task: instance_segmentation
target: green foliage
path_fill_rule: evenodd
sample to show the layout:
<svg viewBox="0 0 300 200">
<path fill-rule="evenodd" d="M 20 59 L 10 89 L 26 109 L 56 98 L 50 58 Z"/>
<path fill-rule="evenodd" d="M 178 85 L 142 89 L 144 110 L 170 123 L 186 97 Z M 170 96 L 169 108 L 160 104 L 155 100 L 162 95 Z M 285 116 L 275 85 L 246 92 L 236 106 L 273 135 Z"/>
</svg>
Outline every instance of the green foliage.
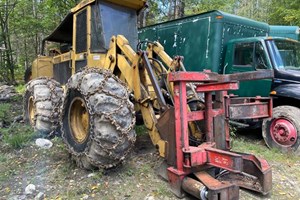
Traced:
<svg viewBox="0 0 300 200">
<path fill-rule="evenodd" d="M 229 128 L 229 132 L 231 137 L 236 137 L 237 128 L 234 126 L 230 126 Z"/>
<path fill-rule="evenodd" d="M 34 0 L 30 1 L 26 0 L 18 0 L 15 6 L 13 11 L 9 17 L 9 28 L 12 32 L 11 37 L 13 50 L 15 51 L 15 57 L 17 62 L 15 66 L 16 78 L 23 79 L 23 75 L 26 68 L 30 67 L 33 60 L 37 55 L 41 53 L 41 48 L 42 40 L 53 31 L 58 24 L 63 20 L 67 13 L 69 13 L 71 8 L 75 6 L 78 0 L 67 0 L 63 1 L 47 0 L 40 1 L 38 0 Z"/>
<path fill-rule="evenodd" d="M 271 9 L 269 23 L 271 24 L 290 25 L 300 26 L 300 5 L 299 0 L 273 0 Z"/>
<path fill-rule="evenodd" d="M 136 126 L 135 129 L 137 136 L 147 135 L 148 133 L 148 132 L 147 128 L 143 125 L 138 125 L 140 126 Z"/>
<path fill-rule="evenodd" d="M 6 120 L 9 113 L 10 113 L 11 105 L 12 104 L 7 103 L 4 103 L 0 104 L 0 121 L 2 121 Z"/>
<path fill-rule="evenodd" d="M 234 14 L 256 20 L 264 22 L 271 24 L 286 25 L 293 25 L 300 26 L 300 5 L 299 0 L 231 0 L 185 0 L 184 3 L 184 15 L 187 16 L 200 13 L 205 12 L 212 10 L 219 10 Z M 153 24 L 173 19 L 174 12 L 172 6 L 174 6 L 174 3 L 177 3 L 181 0 L 149 0 L 148 2 L 149 6 L 147 18 L 147 25 Z"/>
<path fill-rule="evenodd" d="M 3 135 L 3 141 L 7 144 L 12 148 L 14 149 L 18 149 L 24 146 L 30 141 L 33 139 L 34 135 L 35 135 L 33 130 L 30 126 L 21 124 L 12 124 L 9 128 L 5 129 L 0 129 L 0 130 Z"/>
<path fill-rule="evenodd" d="M 19 84 L 21 85 L 17 85 L 15 88 L 16 92 L 21 95 L 23 95 L 26 89 L 25 85 L 23 84 Z"/>
<path fill-rule="evenodd" d="M 187 15 L 191 15 L 209 11 L 214 10 L 221 10 L 227 12 L 233 12 L 234 10 L 233 11 L 234 6 L 231 6 L 235 3 L 234 2 L 233 0 L 204 0 L 200 2 L 197 0 L 189 0 L 188 2 L 190 3 L 186 4 L 186 9 L 185 14 Z"/>
<path fill-rule="evenodd" d="M 0 152 L 0 163 L 5 162 L 8 160 L 7 156 L 4 154 Z"/>
</svg>

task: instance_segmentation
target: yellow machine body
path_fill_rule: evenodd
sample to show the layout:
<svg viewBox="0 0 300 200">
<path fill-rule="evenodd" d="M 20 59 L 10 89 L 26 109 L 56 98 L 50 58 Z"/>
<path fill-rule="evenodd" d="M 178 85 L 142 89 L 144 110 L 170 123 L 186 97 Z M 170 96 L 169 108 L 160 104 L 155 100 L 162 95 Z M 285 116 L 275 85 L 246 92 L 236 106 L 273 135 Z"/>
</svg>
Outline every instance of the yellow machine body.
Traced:
<svg viewBox="0 0 300 200">
<path fill-rule="evenodd" d="M 135 107 L 141 111 L 145 125 L 149 131 L 153 144 L 158 147 L 160 156 L 165 157 L 166 143 L 160 136 L 156 127 L 157 117 L 149 103 L 149 100 L 154 107 L 159 107 L 156 98 L 154 90 L 145 70 L 141 75 L 141 70 L 139 70 L 139 56 L 133 48 L 129 45 L 129 41 L 122 35 L 111 36 L 109 44 L 105 51 L 99 53 L 92 51 L 92 22 L 93 8 L 96 4 L 96 0 L 86 0 L 77 5 L 65 19 L 62 23 L 45 41 L 63 43 L 67 43 L 70 47 L 69 51 L 62 50 L 51 54 L 54 56 L 40 56 L 33 62 L 32 71 L 32 79 L 43 76 L 51 77 L 55 79 L 63 85 L 67 82 L 68 78 L 79 70 L 84 67 L 93 67 L 109 69 L 122 80 L 126 82 L 130 90 L 134 91 L 135 97 L 139 102 Z M 178 66 L 179 62 L 172 59 L 165 53 L 163 48 L 158 42 L 154 45 L 149 45 L 148 50 L 149 57 L 155 53 L 165 64 L 171 70 Z M 145 6 L 145 1 L 141 0 L 130 0 L 122 1 L 111 0 L 107 1 L 103 1 L 105 6 L 119 6 L 121 10 L 125 7 L 125 9 L 133 10 L 137 12 Z M 78 52 L 77 34 L 81 34 L 82 28 L 77 32 L 77 27 L 82 25 L 86 26 L 86 46 L 85 50 Z M 73 27 L 72 33 L 68 33 L 69 38 L 62 40 L 58 39 L 59 36 L 66 36 L 65 29 L 66 24 Z M 78 23 L 78 19 L 84 14 L 86 18 L 82 24 Z M 147 87 L 145 92 L 141 90 L 141 80 L 143 85 Z M 135 20 L 132 29 L 137 29 Z M 77 67 L 80 62 L 84 62 L 83 66 Z M 166 68 L 163 73 L 167 73 Z"/>
</svg>

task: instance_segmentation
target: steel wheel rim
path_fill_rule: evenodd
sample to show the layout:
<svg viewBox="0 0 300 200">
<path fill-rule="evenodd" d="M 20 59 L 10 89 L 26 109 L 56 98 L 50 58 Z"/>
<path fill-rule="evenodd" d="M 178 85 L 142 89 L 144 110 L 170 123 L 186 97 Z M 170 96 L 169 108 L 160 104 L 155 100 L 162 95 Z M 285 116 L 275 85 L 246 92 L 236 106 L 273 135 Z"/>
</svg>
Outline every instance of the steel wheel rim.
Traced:
<svg viewBox="0 0 300 200">
<path fill-rule="evenodd" d="M 286 147 L 290 147 L 294 145 L 296 143 L 297 139 L 297 130 L 295 126 L 294 126 L 292 122 L 284 118 L 278 118 L 280 119 L 276 119 L 271 123 L 270 130 L 270 134 L 272 138 L 278 145 Z"/>
<path fill-rule="evenodd" d="M 89 117 L 88 112 L 83 99 L 76 96 L 71 103 L 69 110 L 69 125 L 71 130 L 71 134 L 74 140 L 78 143 L 84 143 L 88 137 L 89 125 Z"/>
</svg>

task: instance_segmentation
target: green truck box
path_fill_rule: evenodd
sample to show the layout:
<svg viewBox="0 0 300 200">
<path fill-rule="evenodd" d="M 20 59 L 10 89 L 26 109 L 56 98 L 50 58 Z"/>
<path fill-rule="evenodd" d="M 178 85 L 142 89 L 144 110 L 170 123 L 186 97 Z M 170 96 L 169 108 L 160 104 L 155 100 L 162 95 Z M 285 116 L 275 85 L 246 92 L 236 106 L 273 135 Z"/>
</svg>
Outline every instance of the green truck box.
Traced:
<svg viewBox="0 0 300 200">
<path fill-rule="evenodd" d="M 300 41 L 300 35 L 299 37 L 300 27 L 298 26 L 288 26 L 274 25 L 270 25 L 270 34 L 268 35 L 278 37 L 283 37 L 292 39 Z"/>
</svg>

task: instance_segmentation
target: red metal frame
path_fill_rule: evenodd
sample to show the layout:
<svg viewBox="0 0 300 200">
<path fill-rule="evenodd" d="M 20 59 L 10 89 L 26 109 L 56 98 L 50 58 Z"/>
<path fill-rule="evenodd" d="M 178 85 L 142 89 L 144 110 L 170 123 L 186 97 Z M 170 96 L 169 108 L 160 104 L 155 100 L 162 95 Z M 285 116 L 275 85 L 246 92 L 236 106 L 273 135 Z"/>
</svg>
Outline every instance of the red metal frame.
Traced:
<svg viewBox="0 0 300 200">
<path fill-rule="evenodd" d="M 234 101 L 227 94 L 226 90 L 233 90 L 238 89 L 238 82 L 234 81 L 228 82 L 218 82 L 218 75 L 211 73 L 187 72 L 175 72 L 169 74 L 168 80 L 174 83 L 174 99 L 175 121 L 176 165 L 168 168 L 168 176 L 171 187 L 174 193 L 178 196 L 182 196 L 182 180 L 188 175 L 195 172 L 195 169 L 201 167 L 215 167 L 227 170 L 234 173 L 243 173 L 245 170 L 253 174 L 256 169 L 260 172 L 255 174 L 261 182 L 262 188 L 247 188 L 264 193 L 268 193 L 271 188 L 271 170 L 266 161 L 257 159 L 254 155 L 246 157 L 237 153 L 230 152 L 229 149 L 229 127 L 228 120 L 225 120 L 225 128 L 226 150 L 216 149 L 214 134 L 214 118 L 221 115 L 228 118 L 232 115 L 234 116 L 236 109 L 241 116 L 256 118 L 270 117 L 272 103 L 268 98 L 267 103 L 261 103 L 261 98 L 257 97 L 254 101 L 248 102 L 237 102 L 234 106 L 230 103 Z M 205 120 L 205 126 L 206 142 L 197 147 L 189 145 L 188 121 Z M 195 83 L 197 92 L 204 92 L 205 96 L 205 111 L 189 111 L 187 101 L 187 88 L 186 84 L 190 82 Z M 221 108 L 213 108 L 212 96 L 214 92 L 226 97 Z M 240 112 L 246 108 L 247 113 L 252 109 L 260 111 L 253 114 Z M 251 169 L 247 169 L 245 165 L 246 160 L 251 163 Z M 243 184 L 238 185 L 243 187 Z M 203 84 L 196 84 L 200 82 Z"/>
</svg>

